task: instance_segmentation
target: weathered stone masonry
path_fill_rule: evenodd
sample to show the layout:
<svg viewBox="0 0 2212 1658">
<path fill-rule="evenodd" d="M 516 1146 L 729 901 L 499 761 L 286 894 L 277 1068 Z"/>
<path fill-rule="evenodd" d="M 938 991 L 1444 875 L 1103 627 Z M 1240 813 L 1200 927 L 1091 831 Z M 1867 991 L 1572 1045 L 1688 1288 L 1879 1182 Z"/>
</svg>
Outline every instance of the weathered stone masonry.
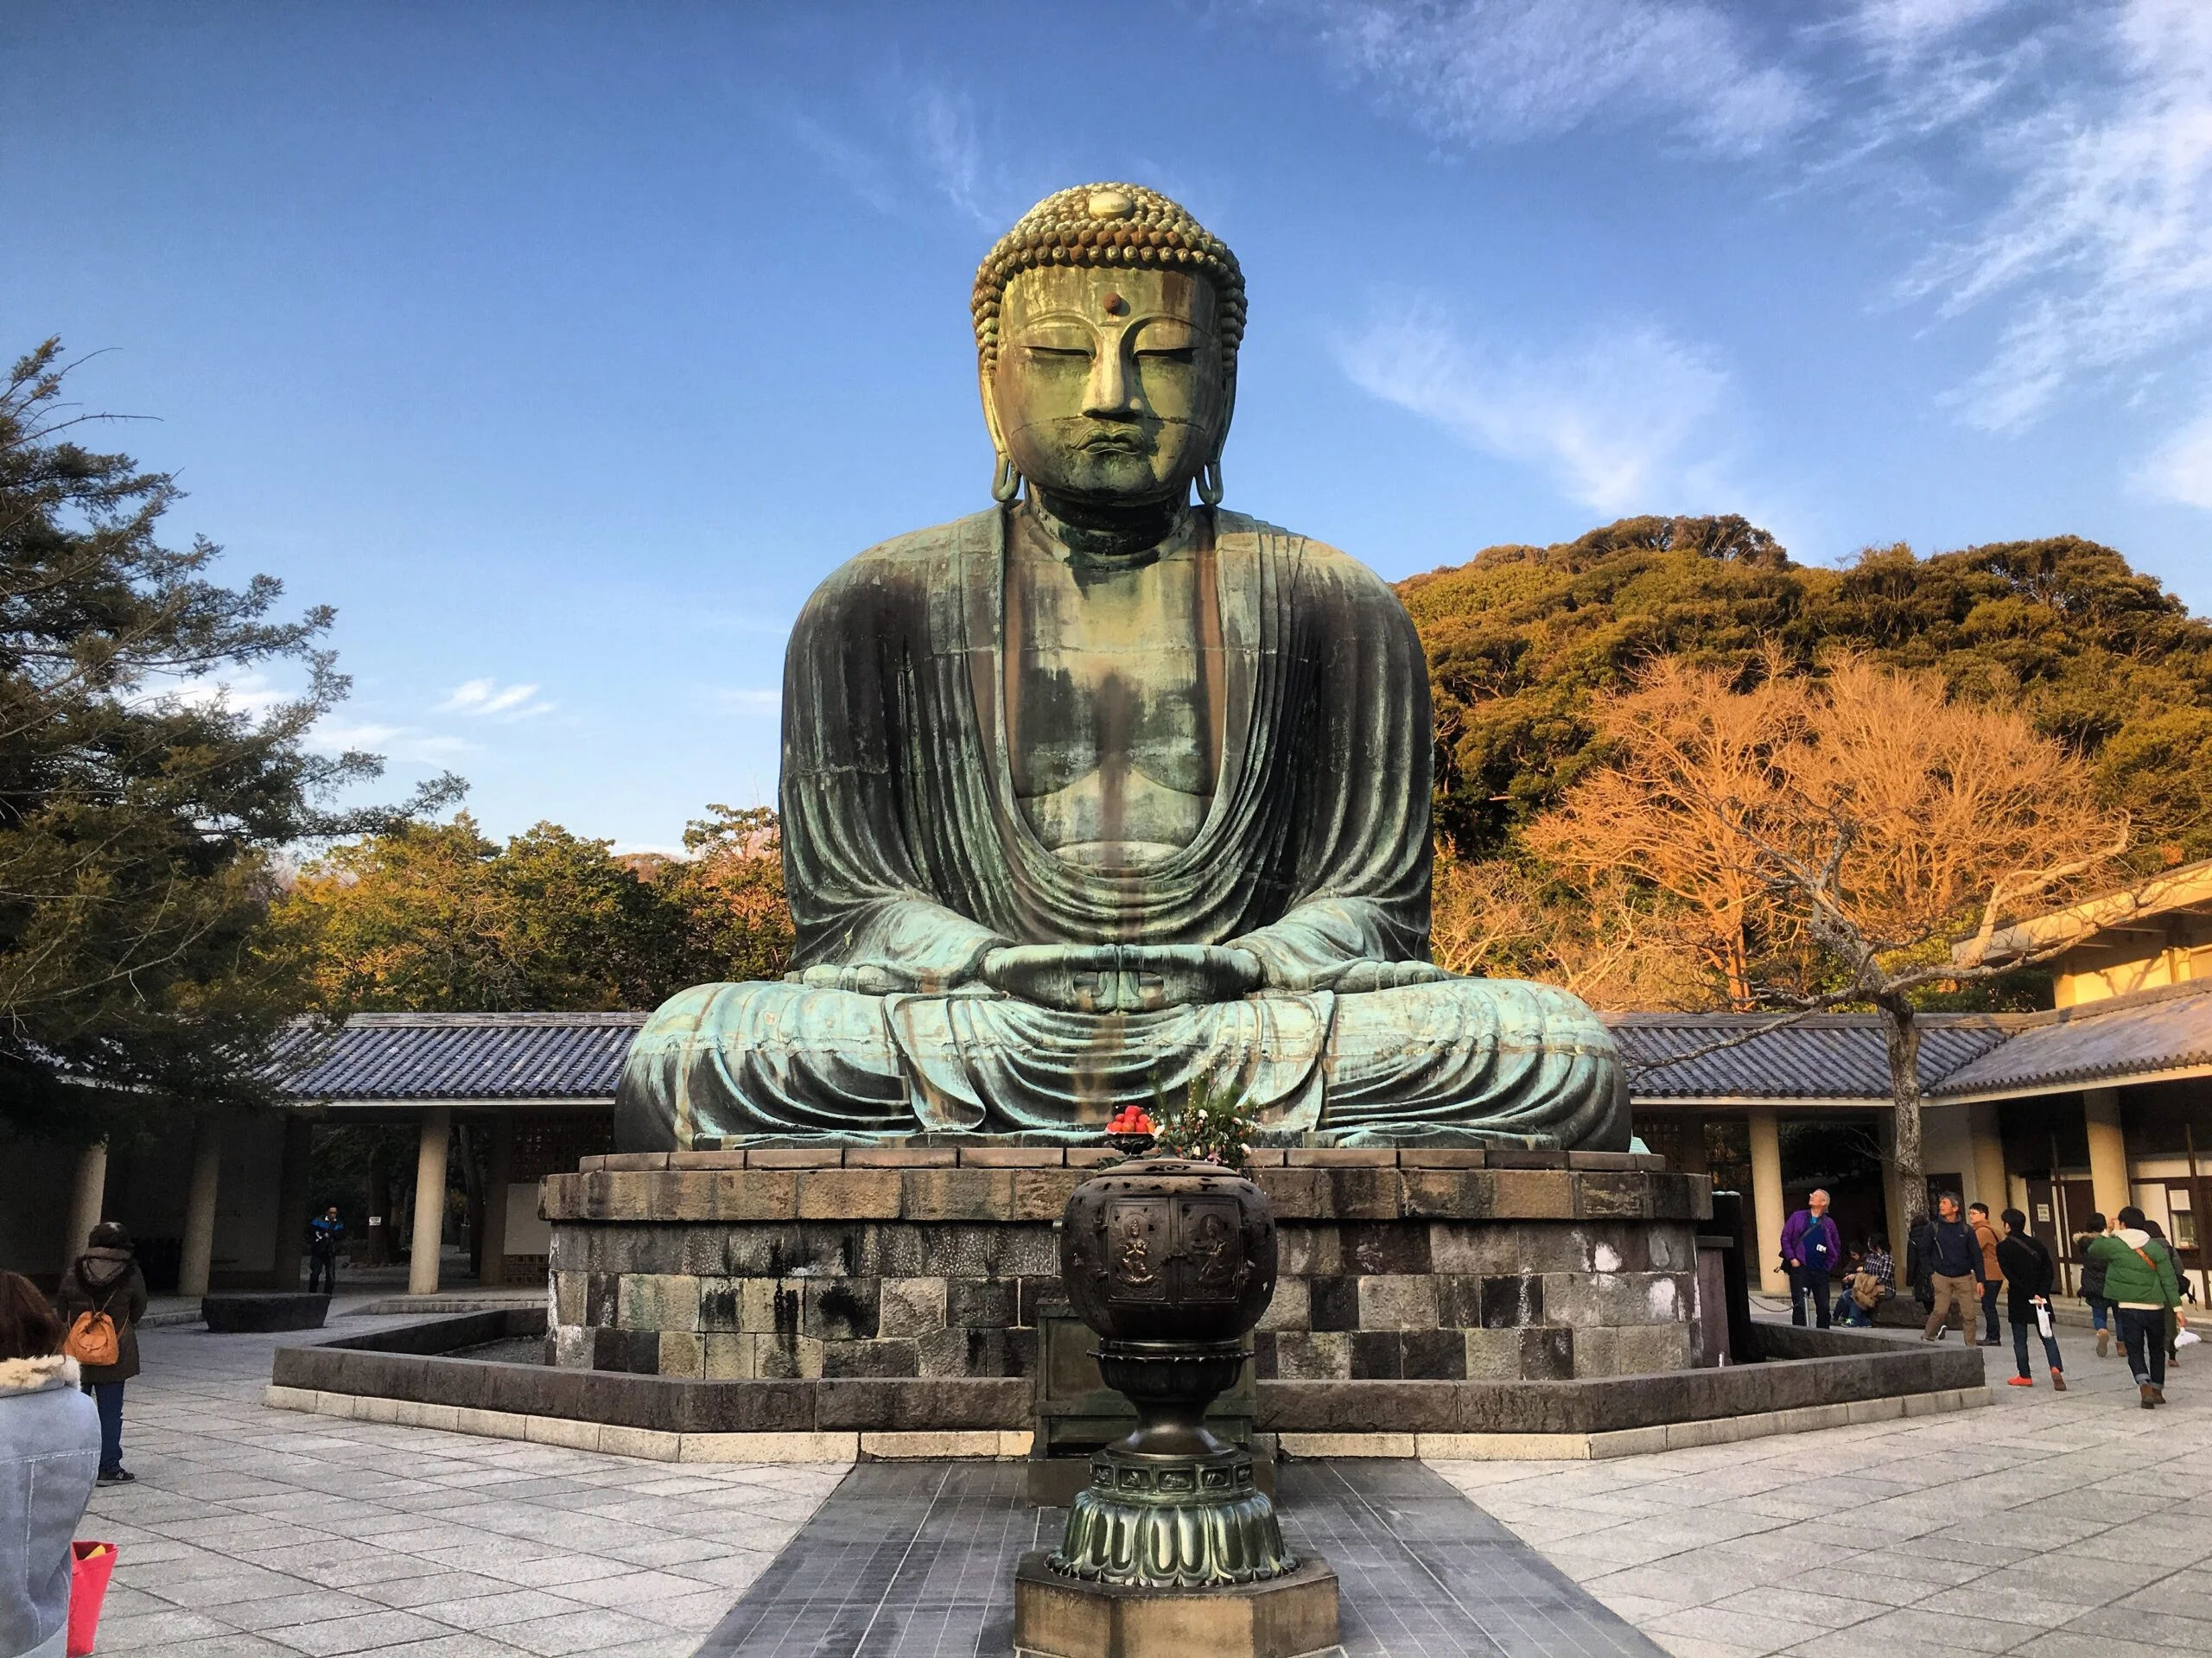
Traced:
<svg viewBox="0 0 2212 1658">
<path fill-rule="evenodd" d="M 554 1362 L 566 1367 L 704 1378 L 1023 1377 L 1034 1371 L 1039 1317 L 1060 1301 L 1054 1222 L 1077 1183 L 1113 1154 L 1085 1148 L 911 1145 L 878 1148 L 782 1149 L 608 1155 L 543 1182 L 543 1208 L 554 1229 L 550 1341 Z M 1681 1369 L 1697 1364 L 1695 1230 L 1710 1211 L 1709 1182 L 1625 1153 L 1319 1149 L 1255 1152 L 1252 1173 L 1274 1205 L 1282 1267 L 1274 1301 L 1253 1340 L 1262 1379 L 1567 1379 Z"/>
</svg>

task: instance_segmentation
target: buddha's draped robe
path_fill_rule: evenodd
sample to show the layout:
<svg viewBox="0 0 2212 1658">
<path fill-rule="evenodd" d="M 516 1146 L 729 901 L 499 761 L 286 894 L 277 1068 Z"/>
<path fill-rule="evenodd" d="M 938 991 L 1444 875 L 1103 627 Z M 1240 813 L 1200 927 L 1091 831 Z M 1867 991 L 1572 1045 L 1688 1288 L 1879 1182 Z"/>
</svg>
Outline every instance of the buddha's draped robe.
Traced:
<svg viewBox="0 0 2212 1658">
<path fill-rule="evenodd" d="M 780 806 L 785 884 L 798 931 L 791 981 L 697 986 L 661 1007 L 632 1047 L 618 1095 L 618 1140 L 627 1150 L 686 1147 L 709 1135 L 867 1136 L 938 1130 L 1095 1136 L 1120 1107 L 1177 1101 L 1198 1077 L 1246 1096 L 1271 1134 L 1321 1134 L 1342 1140 L 1439 1138 L 1529 1146 L 1624 1149 L 1626 1091 L 1614 1044 L 1590 1010 L 1567 993 L 1541 984 L 1468 978 L 1346 994 L 1332 988 L 1351 963 L 1427 960 L 1431 727 L 1426 660 L 1409 617 L 1378 577 L 1338 550 L 1227 511 L 1209 524 L 1227 679 L 1223 750 L 1209 814 L 1187 848 L 1142 870 L 1099 869 L 1061 860 L 1039 841 L 1014 793 L 1005 702 L 1005 518 L 996 510 L 886 543 L 836 571 L 801 613 L 786 656 Z M 1267 986 L 1244 999 L 1124 1015 L 1063 1012 L 999 994 L 974 976 L 987 951 L 1002 944 L 1231 944 L 1260 958 Z M 796 982 L 805 968 L 874 964 L 911 975 L 917 989 L 880 996 Z"/>
</svg>

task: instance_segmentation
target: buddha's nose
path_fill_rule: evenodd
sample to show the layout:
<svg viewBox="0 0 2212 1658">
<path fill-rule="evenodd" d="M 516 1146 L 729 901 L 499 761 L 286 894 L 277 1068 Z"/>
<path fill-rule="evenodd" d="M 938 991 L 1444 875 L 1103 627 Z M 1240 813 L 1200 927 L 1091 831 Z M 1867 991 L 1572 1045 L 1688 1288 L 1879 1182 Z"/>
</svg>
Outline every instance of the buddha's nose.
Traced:
<svg viewBox="0 0 2212 1658">
<path fill-rule="evenodd" d="M 1131 373 L 1122 353 L 1112 350 L 1102 350 L 1095 355 L 1086 386 L 1084 413 L 1093 417 L 1126 417 L 1135 412 Z"/>
</svg>

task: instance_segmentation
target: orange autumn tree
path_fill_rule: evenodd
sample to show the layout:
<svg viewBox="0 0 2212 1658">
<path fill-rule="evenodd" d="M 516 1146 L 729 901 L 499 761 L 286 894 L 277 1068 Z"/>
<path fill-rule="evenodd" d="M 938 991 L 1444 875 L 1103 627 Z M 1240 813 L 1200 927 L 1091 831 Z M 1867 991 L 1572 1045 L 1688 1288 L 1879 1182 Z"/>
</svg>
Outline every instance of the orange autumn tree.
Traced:
<svg viewBox="0 0 2212 1658">
<path fill-rule="evenodd" d="M 2011 709 L 1953 699 L 1934 675 L 1892 670 L 1845 655 L 1815 679 L 1766 670 L 1746 687 L 1716 670 L 1662 659 L 1645 670 L 1632 689 L 1600 699 L 1594 715 L 1610 757 L 1531 828 L 1530 844 L 1561 867 L 1589 877 L 1630 877 L 1656 893 L 1738 1005 L 1787 1009 L 1784 1020 L 1846 1005 L 1871 1006 L 1882 1015 L 1896 1113 L 1895 1155 L 1910 1222 L 1923 1219 L 1917 1000 L 1936 988 L 1996 977 L 2039 959 L 2031 955 L 1985 962 L 1986 950 L 1952 949 L 1967 937 L 1985 944 L 1999 924 L 2028 909 L 2058 901 L 2111 873 L 2129 840 L 2126 816 L 2100 805 L 2089 767 Z"/>
<path fill-rule="evenodd" d="M 1535 979 L 1567 988 L 1600 1008 L 1701 1007 L 1710 1004 L 1698 954 L 1683 942 L 1675 924 L 1631 879 L 1599 873 L 1585 880 L 1567 880 L 1526 861 L 1465 861 L 1440 850 L 1432 882 L 1431 956 L 1437 964 L 1458 974 Z"/>
</svg>

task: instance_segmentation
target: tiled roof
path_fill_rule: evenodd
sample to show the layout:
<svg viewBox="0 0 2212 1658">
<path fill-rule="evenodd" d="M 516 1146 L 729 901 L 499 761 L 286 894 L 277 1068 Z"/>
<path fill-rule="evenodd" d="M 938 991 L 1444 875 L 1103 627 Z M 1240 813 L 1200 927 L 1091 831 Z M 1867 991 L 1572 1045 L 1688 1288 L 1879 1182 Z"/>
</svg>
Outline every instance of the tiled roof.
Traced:
<svg viewBox="0 0 2212 1658">
<path fill-rule="evenodd" d="M 291 1092 L 303 1101 L 385 1102 L 519 1099 L 589 1101 L 610 1099 L 632 1039 L 648 1017 L 644 1013 L 581 1013 L 354 1014 L 334 1033 L 302 1023 L 283 1039 L 277 1059 Z"/>
<path fill-rule="evenodd" d="M 609 1101 L 629 1045 L 646 1013 L 356 1014 L 334 1032 L 302 1023 L 282 1043 L 278 1062 L 291 1092 L 304 1102 L 531 1100 Z M 2054 1013 L 1922 1016 L 1921 1078 L 1931 1100 L 1957 1100 L 2071 1087 L 2212 1065 L 2212 981 L 2121 996 Z M 1627 1013 L 1606 1020 L 1630 1062 L 1631 1096 L 1651 1103 L 1670 1100 L 1885 1101 L 1891 1095 L 1881 1025 L 1874 1014 L 1825 1014 L 1772 1029 L 1772 1016 Z M 1744 1041 L 1715 1046 L 1749 1031 Z"/>
<path fill-rule="evenodd" d="M 1933 1094 L 1942 1098 L 2071 1088 L 2121 1077 L 2134 1077 L 2212 1065 L 2212 983 L 2199 982 L 2141 992 L 2048 1013 L 2012 1017 L 2003 1045 L 1974 1058 L 1944 1077 Z"/>
<path fill-rule="evenodd" d="M 1884 1035 L 1877 1015 L 1821 1014 L 1773 1029 L 1774 1016 L 1632 1013 L 1611 1016 L 1607 1021 L 1630 1064 L 1631 1096 L 1637 1099 L 1887 1099 L 1891 1096 Z M 1919 1073 L 1926 1089 L 2007 1040 L 2005 1029 L 1992 1016 L 1929 1015 L 1923 1019 Z M 1718 1045 L 1753 1032 L 1732 1046 Z"/>
</svg>

